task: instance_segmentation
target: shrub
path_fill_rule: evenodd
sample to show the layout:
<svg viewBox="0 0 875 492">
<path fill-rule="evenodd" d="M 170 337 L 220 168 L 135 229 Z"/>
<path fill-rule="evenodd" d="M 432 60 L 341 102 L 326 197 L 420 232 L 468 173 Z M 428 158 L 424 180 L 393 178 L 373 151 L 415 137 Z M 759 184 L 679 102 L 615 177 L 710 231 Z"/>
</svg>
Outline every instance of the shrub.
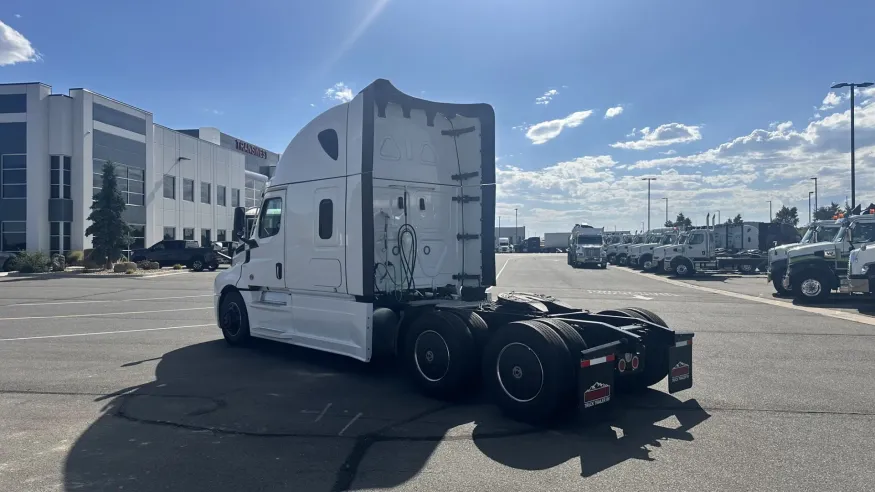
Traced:
<svg viewBox="0 0 875 492">
<path fill-rule="evenodd" d="M 51 257 L 51 270 L 54 272 L 61 272 L 65 271 L 66 267 L 66 260 L 64 255 L 56 254 Z"/>
<path fill-rule="evenodd" d="M 130 269 L 130 268 L 126 270 L 125 273 L 126 274 L 128 275 L 135 274 L 137 270 L 135 269 Z"/>
<path fill-rule="evenodd" d="M 39 252 L 23 252 L 20 254 L 13 260 L 11 268 L 14 271 L 19 271 L 23 273 L 43 273 L 49 271 L 51 262 L 50 258 L 45 253 L 37 251 Z"/>
<path fill-rule="evenodd" d="M 138 262 L 137 263 L 137 267 L 142 270 L 148 270 L 152 269 L 152 262 L 151 262 L 145 260 Z"/>
<path fill-rule="evenodd" d="M 84 259 L 83 262 L 83 266 L 86 271 L 94 271 L 103 270 L 103 264 L 95 261 L 91 259 Z"/>
<path fill-rule="evenodd" d="M 66 254 L 66 262 L 68 265 L 75 266 L 82 264 L 85 256 L 83 251 L 71 251 Z"/>
<path fill-rule="evenodd" d="M 129 269 L 126 263 L 118 263 L 113 266 L 113 272 L 116 273 L 122 273 Z"/>
<path fill-rule="evenodd" d="M 185 267 L 183 265 L 179 264 L 175 264 L 173 267 L 174 270 L 181 270 Z"/>
<path fill-rule="evenodd" d="M 160 264 L 157 262 L 151 262 L 150 265 L 152 270 L 160 270 L 161 268 Z"/>
</svg>

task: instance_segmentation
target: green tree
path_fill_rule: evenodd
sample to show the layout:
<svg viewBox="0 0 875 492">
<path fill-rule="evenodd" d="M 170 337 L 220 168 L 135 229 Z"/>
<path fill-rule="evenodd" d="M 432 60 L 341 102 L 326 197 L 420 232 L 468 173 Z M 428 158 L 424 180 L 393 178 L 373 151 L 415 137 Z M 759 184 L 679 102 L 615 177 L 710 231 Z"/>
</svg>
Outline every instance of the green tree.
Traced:
<svg viewBox="0 0 875 492">
<path fill-rule="evenodd" d="M 673 227 L 674 225 L 674 223 L 673 222 L 669 220 L 664 223 L 664 227 Z"/>
<path fill-rule="evenodd" d="M 841 206 L 835 202 L 830 202 L 832 203 L 828 206 L 820 207 L 814 211 L 814 220 L 830 220 L 839 213 L 844 211 Z"/>
<path fill-rule="evenodd" d="M 799 220 L 797 207 L 789 208 L 783 205 L 780 210 L 776 214 L 772 221 L 774 223 L 781 223 L 790 224 L 797 227 Z"/>
<path fill-rule="evenodd" d="M 732 219 L 732 225 L 743 225 L 743 222 L 742 215 L 738 213 L 734 219 Z"/>
<path fill-rule="evenodd" d="M 92 241 L 95 257 L 103 259 L 108 268 L 120 257 L 122 250 L 130 244 L 131 240 L 130 235 L 131 231 L 129 226 L 122 216 L 126 206 L 124 199 L 118 188 L 115 172 L 115 165 L 111 162 L 107 162 L 102 168 L 102 187 L 95 198 L 90 208 L 91 212 L 87 219 L 92 222 L 85 232 L 86 236 L 93 236 Z"/>
<path fill-rule="evenodd" d="M 678 213 L 676 220 L 669 226 L 678 227 L 692 227 L 692 220 L 684 215 L 683 213 Z"/>
</svg>

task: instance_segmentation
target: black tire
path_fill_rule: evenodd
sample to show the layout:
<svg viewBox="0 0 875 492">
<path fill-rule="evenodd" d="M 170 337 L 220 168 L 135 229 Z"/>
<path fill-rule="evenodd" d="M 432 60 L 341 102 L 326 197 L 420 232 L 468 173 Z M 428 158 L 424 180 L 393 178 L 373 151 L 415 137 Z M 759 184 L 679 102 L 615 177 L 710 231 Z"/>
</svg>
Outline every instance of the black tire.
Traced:
<svg viewBox="0 0 875 492">
<path fill-rule="evenodd" d="M 464 322 L 472 336 L 478 351 L 478 353 L 481 353 L 487 342 L 489 337 L 489 329 L 487 324 L 480 315 L 473 311 L 454 311 L 447 311 L 447 312 L 457 317 Z"/>
<path fill-rule="evenodd" d="M 692 263 L 686 259 L 677 261 L 673 266 L 673 269 L 676 276 L 681 277 L 689 277 L 693 275 L 694 269 Z"/>
<path fill-rule="evenodd" d="M 442 399 L 454 399 L 464 394 L 476 379 L 476 348 L 474 339 L 465 322 L 458 316 L 443 311 L 431 311 L 420 316 L 412 323 L 410 329 L 406 335 L 402 357 L 407 374 L 418 388 L 426 395 Z"/>
<path fill-rule="evenodd" d="M 738 271 L 743 274 L 754 274 L 756 269 L 754 264 L 743 264 L 738 266 Z"/>
<path fill-rule="evenodd" d="M 247 309 L 244 300 L 239 292 L 235 290 L 224 295 L 220 306 L 219 315 L 219 324 L 225 339 L 228 344 L 238 346 L 247 344 L 251 339 Z"/>
<path fill-rule="evenodd" d="M 626 266 L 628 263 L 628 256 L 624 254 L 619 254 L 617 258 L 617 261 L 618 265 L 622 266 Z"/>
<path fill-rule="evenodd" d="M 214 260 L 214 262 L 209 264 L 208 268 L 210 271 L 214 271 L 218 269 L 219 265 L 217 261 L 216 263 Z"/>
<path fill-rule="evenodd" d="M 616 264 L 616 254 L 609 254 L 607 258 L 608 263 L 612 264 Z"/>
<path fill-rule="evenodd" d="M 783 284 L 783 279 L 785 272 L 784 270 L 777 270 L 772 272 L 772 283 L 775 290 L 778 295 L 784 296 L 788 296 L 792 294 L 792 287 L 789 289 L 785 288 Z"/>
<path fill-rule="evenodd" d="M 189 268 L 194 271 L 199 272 L 203 271 L 205 266 L 205 262 L 202 257 L 198 256 L 191 259 L 189 264 Z"/>
<path fill-rule="evenodd" d="M 581 351 L 586 350 L 588 346 L 580 332 L 564 321 L 558 319 L 544 318 L 533 320 L 545 325 L 553 330 L 561 338 L 563 342 L 568 348 L 570 357 L 572 362 L 569 367 L 573 383 L 576 388 L 579 366 L 577 363 L 581 358 Z M 578 391 L 569 391 L 566 395 L 567 399 L 565 405 L 567 410 L 578 406 Z"/>
<path fill-rule="evenodd" d="M 511 418 L 532 423 L 548 422 L 568 404 L 568 393 L 578 391 L 574 385 L 573 372 L 568 368 L 573 365 L 568 348 L 556 332 L 542 323 L 530 321 L 520 321 L 510 323 L 500 328 L 487 344 L 483 359 L 483 378 L 487 389 L 500 409 Z"/>
<path fill-rule="evenodd" d="M 640 373 L 629 376 L 617 377 L 616 382 L 618 389 L 622 391 L 633 392 L 641 391 L 663 380 L 668 374 L 669 370 L 668 347 L 656 343 L 655 337 L 645 334 L 644 339 L 645 348 L 644 353 L 644 368 Z M 627 313 L 631 316 L 644 321 L 649 321 L 667 327 L 665 321 L 657 315 L 646 309 L 630 307 L 618 310 Z"/>
<path fill-rule="evenodd" d="M 646 272 L 650 272 L 655 269 L 652 260 L 652 255 L 647 254 L 642 256 L 640 260 L 641 266 L 642 271 Z"/>
<path fill-rule="evenodd" d="M 607 263 L 602 263 L 598 266 L 602 269 L 606 269 L 607 267 Z"/>
<path fill-rule="evenodd" d="M 831 282 L 826 273 L 812 269 L 803 272 L 795 277 L 792 287 L 794 298 L 799 302 L 805 304 L 819 303 L 825 301 L 829 296 L 831 292 Z"/>
</svg>

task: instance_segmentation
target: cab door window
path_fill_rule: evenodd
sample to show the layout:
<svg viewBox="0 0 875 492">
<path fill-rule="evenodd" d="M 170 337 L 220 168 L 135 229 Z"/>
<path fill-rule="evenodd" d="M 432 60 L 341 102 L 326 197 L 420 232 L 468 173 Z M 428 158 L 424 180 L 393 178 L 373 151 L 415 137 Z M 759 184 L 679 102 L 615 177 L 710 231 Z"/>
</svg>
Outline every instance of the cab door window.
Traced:
<svg viewBox="0 0 875 492">
<path fill-rule="evenodd" d="M 704 235 L 700 233 L 701 234 L 695 234 L 690 236 L 690 238 L 688 242 L 689 245 L 693 245 L 702 244 L 704 241 Z"/>
<path fill-rule="evenodd" d="M 273 236 L 279 233 L 281 227 L 282 211 L 282 199 L 278 197 L 274 197 L 266 200 L 262 205 L 258 222 L 258 238 L 265 238 Z"/>
</svg>

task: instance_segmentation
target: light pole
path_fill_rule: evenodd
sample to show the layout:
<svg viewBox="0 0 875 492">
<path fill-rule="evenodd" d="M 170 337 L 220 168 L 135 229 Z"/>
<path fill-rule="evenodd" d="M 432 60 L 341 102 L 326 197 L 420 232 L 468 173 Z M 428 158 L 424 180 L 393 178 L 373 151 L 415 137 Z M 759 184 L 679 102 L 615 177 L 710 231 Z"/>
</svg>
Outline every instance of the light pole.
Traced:
<svg viewBox="0 0 875 492">
<path fill-rule="evenodd" d="M 717 212 L 717 216 L 718 220 L 717 219 L 717 224 L 721 224 L 721 217 L 719 209 Z"/>
<path fill-rule="evenodd" d="M 648 182 L 648 195 L 647 218 L 647 230 L 650 231 L 651 208 L 650 209 L 651 201 L 651 181 L 655 180 L 657 179 L 654 177 L 641 178 Z M 643 229 L 643 224 L 642 227 Z"/>
<path fill-rule="evenodd" d="M 810 179 L 814 181 L 815 191 L 814 189 L 814 194 L 815 202 L 814 207 L 815 213 L 818 209 L 818 191 L 817 182 L 818 178 L 816 177 L 811 177 Z"/>
<path fill-rule="evenodd" d="M 809 222 L 809 226 L 811 222 L 811 197 L 814 193 L 813 191 L 809 191 L 808 194 L 808 204 Z"/>
<path fill-rule="evenodd" d="M 518 244 L 518 210 L 519 209 L 515 208 L 515 223 L 514 240 L 514 244 Z"/>
<path fill-rule="evenodd" d="M 665 200 L 665 215 L 666 219 L 665 222 L 667 225 L 669 221 L 668 204 L 668 198 L 666 197 L 662 198 Z"/>
<path fill-rule="evenodd" d="M 855 128 L 854 113 L 855 89 L 868 87 L 875 85 L 871 82 L 864 82 L 862 83 L 837 83 L 830 87 L 833 89 L 837 89 L 846 87 L 850 87 L 850 104 L 851 108 L 850 115 L 851 147 L 851 209 L 855 208 Z"/>
</svg>

